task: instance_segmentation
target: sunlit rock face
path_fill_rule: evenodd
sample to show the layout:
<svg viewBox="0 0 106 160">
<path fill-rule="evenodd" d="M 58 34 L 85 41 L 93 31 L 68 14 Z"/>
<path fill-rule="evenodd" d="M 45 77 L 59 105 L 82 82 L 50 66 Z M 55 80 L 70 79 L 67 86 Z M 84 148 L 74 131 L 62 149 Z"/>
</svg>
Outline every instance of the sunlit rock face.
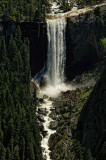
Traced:
<svg viewBox="0 0 106 160">
<path fill-rule="evenodd" d="M 32 78 L 30 82 L 30 90 L 32 97 L 35 93 L 34 94 L 35 90 L 37 95 L 38 94 L 40 89 L 36 81 Z"/>
</svg>

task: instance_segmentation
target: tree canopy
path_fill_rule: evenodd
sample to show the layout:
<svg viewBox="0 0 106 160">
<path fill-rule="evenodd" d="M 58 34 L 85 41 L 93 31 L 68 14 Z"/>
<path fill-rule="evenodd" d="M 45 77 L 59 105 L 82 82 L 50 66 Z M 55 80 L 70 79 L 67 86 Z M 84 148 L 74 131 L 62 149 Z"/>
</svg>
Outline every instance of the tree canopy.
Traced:
<svg viewBox="0 0 106 160">
<path fill-rule="evenodd" d="M 48 0 L 1 0 L 0 3 L 0 14 L 2 17 L 3 21 L 9 21 L 14 22 L 14 21 L 18 22 L 23 21 L 34 21 L 36 20 L 41 21 L 45 19 L 45 13 L 49 11 L 49 9 L 50 5 Z"/>
<path fill-rule="evenodd" d="M 8 46 L 6 45 L 5 38 L 3 38 L 0 42 L 0 160 L 42 160 L 42 151 L 40 145 L 40 140 L 39 129 L 37 120 L 35 112 L 36 112 L 36 107 L 34 103 L 32 105 L 32 99 L 30 95 L 30 88 L 29 90 L 31 76 L 30 75 L 30 67 L 29 63 L 30 57 L 29 47 L 29 43 L 28 39 L 23 40 L 22 42 L 21 36 L 21 32 L 19 27 L 17 27 L 17 31 L 15 36 Z"/>
</svg>

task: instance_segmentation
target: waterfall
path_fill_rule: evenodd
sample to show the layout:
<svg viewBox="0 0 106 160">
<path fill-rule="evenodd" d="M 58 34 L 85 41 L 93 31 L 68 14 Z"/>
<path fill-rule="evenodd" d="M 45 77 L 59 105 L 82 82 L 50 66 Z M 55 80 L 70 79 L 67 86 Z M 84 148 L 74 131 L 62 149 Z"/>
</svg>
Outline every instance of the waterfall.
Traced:
<svg viewBox="0 0 106 160">
<path fill-rule="evenodd" d="M 47 71 L 46 75 L 47 79 L 47 84 L 53 86 L 55 86 L 59 84 L 64 82 L 64 71 L 66 56 L 66 40 L 65 36 L 66 30 L 66 21 L 63 17 L 63 19 L 53 20 L 47 20 L 47 27 L 48 41 L 48 45 L 47 62 Z"/>
</svg>

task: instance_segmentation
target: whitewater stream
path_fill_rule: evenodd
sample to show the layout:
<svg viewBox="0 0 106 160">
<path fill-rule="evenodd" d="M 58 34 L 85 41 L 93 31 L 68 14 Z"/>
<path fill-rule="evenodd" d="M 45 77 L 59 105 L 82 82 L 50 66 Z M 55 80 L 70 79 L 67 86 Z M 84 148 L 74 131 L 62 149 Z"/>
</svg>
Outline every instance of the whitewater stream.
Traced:
<svg viewBox="0 0 106 160">
<path fill-rule="evenodd" d="M 42 122 L 42 123 L 44 127 L 44 131 L 48 132 L 47 133 L 47 135 L 43 137 L 42 135 L 42 138 L 41 145 L 43 152 L 43 157 L 47 160 L 52 160 L 50 158 L 50 154 L 49 156 L 50 152 L 48 142 L 51 134 L 53 134 L 57 131 L 55 130 L 53 130 L 49 129 L 50 122 L 53 121 L 49 116 L 50 112 L 51 114 L 51 109 L 53 109 L 52 102 L 53 101 L 49 100 L 49 98 L 45 98 L 47 99 L 44 99 L 44 103 L 39 107 L 38 108 L 38 109 L 41 108 L 46 110 L 47 114 L 44 116 L 43 114 L 44 120 L 46 122 Z"/>
</svg>

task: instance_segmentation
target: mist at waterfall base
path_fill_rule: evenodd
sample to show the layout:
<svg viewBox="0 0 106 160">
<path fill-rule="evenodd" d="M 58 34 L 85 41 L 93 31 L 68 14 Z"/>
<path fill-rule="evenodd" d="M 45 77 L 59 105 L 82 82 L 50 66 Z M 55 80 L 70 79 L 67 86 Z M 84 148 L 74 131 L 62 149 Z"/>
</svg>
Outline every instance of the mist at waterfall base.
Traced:
<svg viewBox="0 0 106 160">
<path fill-rule="evenodd" d="M 67 85 L 63 82 L 65 81 L 64 73 L 66 58 L 66 21 L 63 17 L 62 19 L 54 20 L 47 20 L 47 28 L 48 44 L 47 61 L 46 67 L 47 69 L 46 73 L 44 73 L 45 67 L 38 73 L 35 77 L 36 80 L 41 78 L 42 76 L 46 80 L 47 84 L 41 91 L 43 93 L 51 97 L 56 97 L 61 91 L 65 91 L 73 88 L 69 85 Z"/>
<path fill-rule="evenodd" d="M 59 84 L 55 86 L 46 85 L 48 86 L 46 87 L 40 91 L 42 92 L 40 93 L 48 95 L 50 97 L 55 97 L 53 98 L 57 97 L 63 90 L 63 92 L 68 90 L 72 90 L 75 88 L 69 85 L 64 84 L 66 83 L 63 83 Z"/>
</svg>

